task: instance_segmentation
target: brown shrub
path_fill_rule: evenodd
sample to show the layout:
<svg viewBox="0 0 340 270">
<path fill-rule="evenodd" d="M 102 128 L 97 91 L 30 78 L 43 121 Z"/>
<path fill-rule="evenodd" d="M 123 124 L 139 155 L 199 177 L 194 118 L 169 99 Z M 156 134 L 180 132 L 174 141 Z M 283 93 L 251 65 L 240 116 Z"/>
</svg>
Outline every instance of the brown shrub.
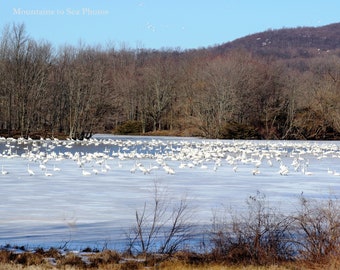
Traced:
<svg viewBox="0 0 340 270">
<path fill-rule="evenodd" d="M 77 255 L 71 252 L 69 253 L 68 253 L 64 256 L 60 257 L 57 261 L 57 267 L 58 267 L 67 266 L 65 265 L 73 266 L 81 268 L 85 268 L 86 264 L 85 263 L 80 256 Z"/>
<path fill-rule="evenodd" d="M 0 262 L 5 263 L 9 263 L 13 261 L 14 259 L 13 253 L 9 251 L 5 250 L 1 250 L 0 253 Z"/>
<path fill-rule="evenodd" d="M 15 258 L 14 262 L 18 264 L 27 265 L 39 265 L 43 264 L 44 260 L 44 257 L 40 254 L 38 254 L 30 252 L 22 252 L 24 253 L 14 254 Z"/>
<path fill-rule="evenodd" d="M 269 206 L 264 195 L 259 192 L 254 196 L 249 196 L 247 202 L 248 211 L 244 215 L 231 213 L 231 220 L 227 217 L 220 218 L 216 216 L 213 218 L 212 235 L 211 239 L 213 244 L 213 248 L 212 253 L 217 261 L 228 261 L 232 263 L 248 263 L 260 265 L 275 263 L 291 259 L 293 255 L 293 251 L 290 242 L 286 240 L 290 238 L 290 225 L 291 221 L 286 217 L 281 214 L 276 209 Z"/>
<path fill-rule="evenodd" d="M 136 260 L 129 260 L 122 262 L 120 266 L 120 270 L 135 270 L 142 269 L 143 266 L 141 262 L 139 262 Z"/>
<path fill-rule="evenodd" d="M 330 198 L 323 202 L 307 199 L 303 196 L 300 197 L 300 204 L 301 208 L 295 216 L 293 217 L 296 234 L 296 236 L 294 240 L 298 247 L 299 253 L 303 259 L 314 262 L 328 262 L 332 258 L 337 258 L 340 254 L 340 201 L 336 198 Z"/>
<path fill-rule="evenodd" d="M 109 250 L 105 250 L 105 251 L 99 253 L 91 254 L 88 258 L 90 263 L 92 267 L 96 266 L 108 264 L 118 264 L 121 260 L 121 256 L 118 252 Z"/>
</svg>

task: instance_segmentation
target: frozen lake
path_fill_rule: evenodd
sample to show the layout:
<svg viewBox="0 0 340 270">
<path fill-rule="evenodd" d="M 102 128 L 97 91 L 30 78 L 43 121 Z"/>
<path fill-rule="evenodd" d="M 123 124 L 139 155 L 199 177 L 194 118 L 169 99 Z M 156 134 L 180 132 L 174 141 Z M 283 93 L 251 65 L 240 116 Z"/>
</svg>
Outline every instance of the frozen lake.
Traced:
<svg viewBox="0 0 340 270">
<path fill-rule="evenodd" d="M 240 212 L 246 207 L 245 200 L 258 191 L 266 195 L 268 201 L 286 212 L 294 211 L 298 204 L 299 195 L 303 192 L 306 197 L 322 199 L 332 194 L 338 195 L 340 190 L 340 142 L 209 140 L 193 138 L 159 137 L 139 137 L 96 135 L 92 140 L 78 141 L 6 139 L 0 138 L 0 159 L 1 163 L 0 188 L 0 245 L 24 245 L 30 247 L 60 247 L 67 243 L 67 247 L 78 249 L 89 247 L 101 249 L 105 246 L 118 249 L 124 248 L 127 230 L 135 224 L 135 211 L 153 198 L 155 181 L 160 187 L 166 188 L 171 197 L 177 201 L 186 196 L 189 206 L 193 209 L 195 225 L 210 225 L 214 209 L 224 206 L 230 206 Z"/>
</svg>

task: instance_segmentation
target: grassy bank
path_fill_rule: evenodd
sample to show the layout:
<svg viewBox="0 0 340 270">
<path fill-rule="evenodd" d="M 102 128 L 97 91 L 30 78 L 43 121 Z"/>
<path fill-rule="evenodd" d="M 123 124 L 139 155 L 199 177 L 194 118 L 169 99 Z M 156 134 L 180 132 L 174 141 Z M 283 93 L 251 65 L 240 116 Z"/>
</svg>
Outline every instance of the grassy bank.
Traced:
<svg viewBox="0 0 340 270">
<path fill-rule="evenodd" d="M 39 249 L 34 251 L 26 251 L 22 252 L 3 250 L 0 251 L 0 270 L 16 270 L 23 269 L 32 270 L 59 269 L 70 270 L 91 269 L 108 270 L 151 269 L 174 270 L 206 270 L 204 269 L 214 270 L 302 270 L 312 269 L 317 270 L 322 269 L 335 270 L 340 269 L 340 260 L 335 258 L 322 262 L 310 262 L 299 260 L 266 265 L 234 264 L 223 262 L 214 261 L 209 254 L 205 255 L 200 255 L 193 253 L 187 253 L 179 252 L 170 257 L 161 257 L 153 255 L 132 257 L 125 254 L 121 254 L 115 251 L 107 250 L 100 252 L 68 252 L 52 249 L 45 251 Z"/>
</svg>

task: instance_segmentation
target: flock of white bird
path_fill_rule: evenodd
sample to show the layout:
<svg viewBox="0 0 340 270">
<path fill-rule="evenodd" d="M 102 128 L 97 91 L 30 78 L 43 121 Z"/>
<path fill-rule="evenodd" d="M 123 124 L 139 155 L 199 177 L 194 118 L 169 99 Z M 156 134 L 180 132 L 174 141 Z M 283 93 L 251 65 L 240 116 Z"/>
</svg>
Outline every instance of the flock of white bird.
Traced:
<svg viewBox="0 0 340 270">
<path fill-rule="evenodd" d="M 7 165 L 8 160 L 20 159 L 26 163 L 26 176 L 44 175 L 51 178 L 55 173 L 62 174 L 61 164 L 66 160 L 74 162 L 74 170 L 78 170 L 82 176 L 92 176 L 104 174 L 110 171 L 125 169 L 132 174 L 141 173 L 145 175 L 150 174 L 154 171 L 163 171 L 167 174 L 172 175 L 188 169 L 192 170 L 197 169 L 215 172 L 222 167 L 232 170 L 236 174 L 241 171 L 256 176 L 268 172 L 274 172 L 278 175 L 286 176 L 297 173 L 308 175 L 313 175 L 313 169 L 310 165 L 312 159 L 314 164 L 324 159 L 340 159 L 339 145 L 335 142 L 279 141 L 203 140 L 192 138 L 156 138 L 140 137 L 113 137 L 95 138 L 81 141 L 50 139 L 33 140 L 27 139 L 0 138 L 1 174 L 5 175 L 18 172 L 21 168 L 15 168 L 15 171 L 10 171 Z M 336 176 L 340 175 L 335 168 L 324 168 L 325 172 Z"/>
</svg>

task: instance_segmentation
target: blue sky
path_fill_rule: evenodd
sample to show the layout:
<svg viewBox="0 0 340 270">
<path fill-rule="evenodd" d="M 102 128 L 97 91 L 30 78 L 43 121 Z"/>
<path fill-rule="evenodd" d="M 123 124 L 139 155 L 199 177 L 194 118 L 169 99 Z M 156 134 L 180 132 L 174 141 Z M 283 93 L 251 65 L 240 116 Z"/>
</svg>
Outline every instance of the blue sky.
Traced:
<svg viewBox="0 0 340 270">
<path fill-rule="evenodd" d="M 149 48 L 153 49 L 168 48 L 178 48 L 185 49 L 205 47 L 224 43 L 251 34 L 271 29 L 279 29 L 285 27 L 312 26 L 320 26 L 332 23 L 340 22 L 340 0 L 193 0 L 35 0 L 0 0 L 0 28 L 7 24 L 16 23 L 25 23 L 28 34 L 36 40 L 46 40 L 56 47 L 66 44 L 77 45 L 81 39 L 84 44 L 95 45 L 100 44 L 104 46 L 109 43 L 119 47 L 123 44 L 131 48 Z"/>
</svg>

